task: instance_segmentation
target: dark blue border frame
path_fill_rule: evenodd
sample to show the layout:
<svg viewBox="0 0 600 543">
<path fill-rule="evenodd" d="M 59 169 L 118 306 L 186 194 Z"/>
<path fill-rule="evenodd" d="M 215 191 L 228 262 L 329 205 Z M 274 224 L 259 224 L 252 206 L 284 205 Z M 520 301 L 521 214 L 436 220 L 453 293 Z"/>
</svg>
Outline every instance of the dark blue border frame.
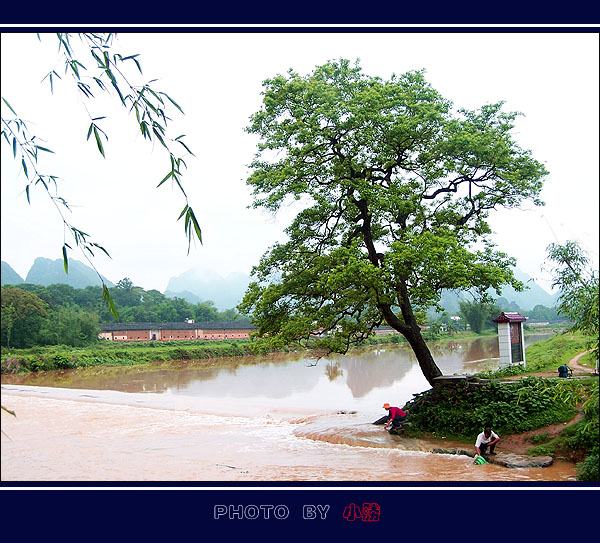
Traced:
<svg viewBox="0 0 600 543">
<path fill-rule="evenodd" d="M 64 0 L 59 3 L 43 2 L 27 4 L 27 9 L 23 8 L 24 4 L 16 2 L 4 2 L 0 18 L 6 24 L 39 24 L 45 21 L 54 24 L 76 24 L 84 20 L 120 21 L 125 24 L 156 25 L 166 26 L 180 24 L 234 24 L 238 25 L 259 24 L 338 24 L 351 25 L 427 24 L 431 25 L 468 24 L 516 25 L 587 24 L 599 22 L 600 7 L 589 0 L 573 0 L 567 4 L 554 2 L 507 0 L 501 3 L 487 3 L 470 0 L 459 2 L 428 3 L 403 0 L 384 0 L 377 3 L 321 2 L 306 0 L 301 3 L 286 3 L 275 0 L 264 0 L 259 3 L 220 3 L 171 1 L 167 3 L 147 4 L 139 2 L 99 3 Z"/>
<path fill-rule="evenodd" d="M 595 521 L 586 513 L 595 500 L 589 495 L 556 493 L 562 490 L 598 490 L 599 483 L 563 482 L 331 482 L 125 482 L 1 481 L 0 496 L 5 513 L 4 533 L 31 539 L 59 536 L 63 542 L 91 536 L 95 538 L 154 540 L 183 536 L 201 539 L 212 533 L 225 542 L 233 537 L 258 535 L 267 540 L 306 535 L 320 540 L 329 535 L 345 540 L 390 536 L 394 537 L 454 540 L 475 537 L 489 529 L 492 537 L 555 539 L 558 531 L 574 527 L 577 537 L 586 538 L 595 533 Z M 47 4 L 23 11 L 22 4 L 5 3 L 0 14 L 0 32 L 109 31 L 116 32 L 295 33 L 522 33 L 526 32 L 559 33 L 600 32 L 600 8 L 585 1 L 571 2 L 568 7 L 544 4 L 538 7 L 515 2 L 502 4 L 500 14 L 496 5 L 471 2 L 441 6 L 421 4 L 424 14 L 398 0 L 389 11 L 381 4 L 349 12 L 324 13 L 322 4 L 311 9 L 305 2 L 302 13 L 294 13 L 295 26 L 285 26 L 281 2 L 261 4 L 262 16 L 255 5 L 226 5 L 221 13 L 207 13 L 205 4 L 194 4 L 204 22 L 187 24 L 195 26 L 176 27 L 176 18 L 193 20 L 196 15 L 177 9 L 171 19 L 163 8 L 140 15 L 140 5 L 134 5 L 137 12 L 132 15 L 122 3 L 114 11 L 115 17 L 134 23 L 94 24 L 59 23 L 46 26 L 41 21 L 74 20 L 99 20 L 96 5 L 84 4 L 89 11 L 80 15 L 82 3 Z M 214 519 L 214 506 L 221 504 L 285 503 L 293 513 L 285 520 Z M 359 504 L 376 501 L 381 507 L 381 522 L 351 522 L 343 517 L 343 510 L 351 503 Z M 307 503 L 327 503 L 331 509 L 326 520 L 308 520 L 300 517 L 298 511 Z M 314 14 L 333 26 L 316 26 Z M 220 21 L 229 26 L 210 27 Z M 40 21 L 36 24 L 24 23 L 25 19 Z M 582 507 L 580 522 L 577 507 Z M 153 24 L 152 16 L 161 18 Z"/>
</svg>

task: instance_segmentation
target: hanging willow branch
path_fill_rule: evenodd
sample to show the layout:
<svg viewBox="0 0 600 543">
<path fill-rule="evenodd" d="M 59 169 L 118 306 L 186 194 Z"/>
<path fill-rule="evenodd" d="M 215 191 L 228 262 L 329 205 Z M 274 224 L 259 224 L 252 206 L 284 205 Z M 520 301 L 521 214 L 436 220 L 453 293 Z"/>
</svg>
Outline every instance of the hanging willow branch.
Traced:
<svg viewBox="0 0 600 543">
<path fill-rule="evenodd" d="M 64 61 L 64 75 L 70 75 L 81 96 L 90 121 L 86 139 L 94 144 L 102 157 L 106 158 L 105 146 L 108 141 L 108 135 L 102 127 L 102 121 L 107 117 L 90 113 L 89 109 L 96 92 L 104 92 L 117 97 L 119 103 L 131 113 L 144 139 L 150 142 L 158 141 L 167 154 L 170 167 L 167 173 L 158 183 L 158 188 L 169 179 L 177 186 L 184 200 L 184 207 L 177 220 L 184 219 L 184 229 L 188 242 L 188 255 L 194 238 L 202 243 L 201 230 L 182 183 L 182 169 L 187 167 L 184 157 L 193 153 L 184 141 L 185 135 L 171 137 L 169 133 L 167 108 L 174 107 L 179 113 L 185 114 L 179 104 L 165 92 L 155 88 L 155 79 L 139 85 L 134 84 L 128 70 L 130 66 L 134 66 L 134 72 L 143 75 L 138 54 L 122 55 L 112 51 L 115 35 L 110 33 L 78 33 L 79 40 L 89 58 L 76 57 L 72 42 L 73 34 L 57 32 L 58 50 Z M 70 223 L 63 212 L 70 211 L 69 204 L 59 193 L 59 176 L 40 171 L 39 152 L 54 153 L 49 147 L 40 144 L 40 139 L 30 131 L 27 125 L 3 96 L 3 106 L 11 113 L 1 119 L 3 141 L 11 148 L 14 159 L 19 161 L 26 179 L 25 194 L 30 204 L 30 192 L 33 187 L 43 188 L 56 208 L 64 224 L 65 238 L 62 249 L 65 272 L 68 273 L 68 251 L 73 249 L 66 238 L 71 238 L 98 275 L 103 284 L 103 297 L 118 322 L 119 318 L 103 278 L 90 260 L 98 249 L 110 257 L 108 251 L 96 242 L 92 242 L 89 235 Z M 63 78 L 53 69 L 41 81 L 48 81 L 52 93 L 57 79 Z"/>
</svg>

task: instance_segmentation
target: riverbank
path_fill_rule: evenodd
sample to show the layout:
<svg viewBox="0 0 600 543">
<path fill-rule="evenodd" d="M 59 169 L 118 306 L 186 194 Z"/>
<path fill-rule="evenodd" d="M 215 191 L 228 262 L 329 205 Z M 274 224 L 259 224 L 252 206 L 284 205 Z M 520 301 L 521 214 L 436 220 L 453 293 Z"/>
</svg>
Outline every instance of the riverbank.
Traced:
<svg viewBox="0 0 600 543">
<path fill-rule="evenodd" d="M 88 347 L 76 348 L 65 346 L 48 346 L 25 349 L 9 349 L 2 347 L 0 373 L 4 375 L 92 367 L 134 366 L 151 362 L 176 363 L 183 361 L 193 361 L 197 367 L 215 367 L 223 365 L 232 365 L 231 358 L 239 358 L 242 364 L 250 362 L 251 358 L 260 355 L 283 353 L 298 353 L 302 356 L 318 358 L 324 352 L 317 349 L 317 340 L 304 341 L 278 350 L 265 350 L 264 344 L 248 340 L 192 341 L 181 341 L 166 342 L 120 343 L 101 341 Z M 434 339 L 429 339 L 428 343 L 434 345 L 446 345 L 451 342 L 475 339 L 483 339 L 493 337 L 494 333 L 476 334 L 467 331 L 440 335 Z M 398 334 L 374 335 L 349 351 L 365 349 L 373 345 L 409 345 L 404 337 Z M 536 335 L 539 331 L 526 332 L 526 336 Z"/>
<path fill-rule="evenodd" d="M 572 462 L 578 466 L 578 480 L 598 481 L 598 376 L 593 369 L 579 364 L 578 360 L 588 352 L 583 350 L 566 363 L 573 371 L 573 379 L 558 379 L 555 371 L 549 371 L 515 375 L 501 379 L 483 380 L 477 378 L 442 387 L 435 387 L 406 404 L 403 408 L 411 413 L 411 424 L 405 432 L 407 436 L 416 436 L 437 443 L 439 450 L 452 454 L 454 450 L 473 449 L 472 438 L 485 426 L 490 427 L 502 437 L 496 448 L 503 453 L 544 457 Z"/>
</svg>

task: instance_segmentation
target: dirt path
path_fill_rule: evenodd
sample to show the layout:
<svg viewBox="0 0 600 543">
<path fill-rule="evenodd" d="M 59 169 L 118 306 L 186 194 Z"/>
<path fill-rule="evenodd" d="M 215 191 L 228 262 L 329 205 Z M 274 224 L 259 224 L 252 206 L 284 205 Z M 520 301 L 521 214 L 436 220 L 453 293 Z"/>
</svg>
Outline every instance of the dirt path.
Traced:
<svg viewBox="0 0 600 543">
<path fill-rule="evenodd" d="M 576 371 L 580 371 L 586 373 L 594 373 L 595 370 L 592 368 L 586 367 L 579 364 L 578 361 L 581 357 L 590 352 L 590 350 L 578 354 L 570 361 L 566 364 L 571 368 Z"/>
<path fill-rule="evenodd" d="M 582 418 L 582 414 L 578 413 L 572 420 L 566 423 L 561 423 L 545 427 L 519 434 L 510 435 L 503 438 L 499 444 L 505 452 L 510 452 L 518 454 L 525 454 L 528 449 L 534 446 L 529 439 L 533 435 L 547 434 L 550 440 L 558 436 L 566 426 L 573 424 Z M 579 353 L 566 364 L 579 375 L 583 374 L 594 373 L 594 369 L 579 365 L 578 360 L 590 350 Z M 532 375 L 541 376 L 557 376 L 557 372 L 543 372 Z"/>
<path fill-rule="evenodd" d="M 533 436 L 547 433 L 549 441 L 559 436 L 562 431 L 568 426 L 578 421 L 582 418 L 582 414 L 578 413 L 571 421 L 540 428 L 519 434 L 515 434 L 502 437 L 498 445 L 499 451 L 501 448 L 503 452 L 508 452 L 518 454 L 526 454 L 527 450 L 535 446 L 529 439 Z"/>
<path fill-rule="evenodd" d="M 593 373 L 596 371 L 592 368 L 580 365 L 578 362 L 579 359 L 590 351 L 588 350 L 579 353 L 570 360 L 567 364 L 573 371 L 573 376 L 578 375 L 579 376 Z M 530 377 L 534 376 L 539 377 L 558 377 L 558 373 L 557 369 L 553 371 L 546 371 L 534 373 L 529 373 L 525 375 L 512 376 L 504 379 L 511 380 L 515 380 L 520 379 L 525 376 Z"/>
</svg>

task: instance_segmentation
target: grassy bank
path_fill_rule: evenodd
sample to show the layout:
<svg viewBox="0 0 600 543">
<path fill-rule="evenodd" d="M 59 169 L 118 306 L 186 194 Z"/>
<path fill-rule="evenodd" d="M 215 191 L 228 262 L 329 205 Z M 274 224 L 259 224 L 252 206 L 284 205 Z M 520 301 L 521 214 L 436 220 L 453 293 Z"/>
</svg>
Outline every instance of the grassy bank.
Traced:
<svg viewBox="0 0 600 543">
<path fill-rule="evenodd" d="M 494 371 L 485 371 L 477 374 L 477 377 L 489 379 L 506 377 L 548 371 L 556 372 L 558 367 L 569 362 L 573 357 L 589 348 L 589 343 L 591 338 L 580 333 L 564 332 L 552 337 L 535 343 L 529 346 L 526 350 L 526 369 L 518 365 L 510 366 Z"/>
<path fill-rule="evenodd" d="M 471 449 L 476 435 L 486 426 L 490 426 L 501 436 L 517 434 L 572 421 L 579 412 L 583 417 L 573 424 L 566 426 L 556 438 L 542 433 L 533 437 L 527 454 L 560 457 L 577 463 L 577 478 L 581 481 L 599 481 L 598 466 L 598 377 L 577 380 L 552 378 L 527 377 L 515 381 L 492 381 L 481 384 L 464 382 L 459 385 L 437 387 L 416 396 L 403 407 L 409 412 L 410 425 L 405 432 L 406 437 L 433 438 L 444 438 L 461 442 Z"/>
<path fill-rule="evenodd" d="M 10 373 L 22 373 L 96 366 L 117 366 L 143 364 L 153 361 L 163 361 L 218 358 L 251 355 L 250 341 L 233 340 L 231 341 L 215 341 L 195 342 L 189 341 L 134 343 L 114 343 L 101 341 L 89 347 L 79 348 L 64 346 L 35 347 L 28 349 L 3 349 L 1 366 L 3 374 Z"/>
<path fill-rule="evenodd" d="M 165 362 L 179 360 L 200 360 L 259 355 L 265 355 L 276 352 L 305 352 L 315 348 L 315 340 L 302 341 L 276 350 L 267 342 L 245 340 L 191 341 L 178 340 L 169 342 L 162 341 L 121 343 L 104 341 L 99 341 L 87 347 L 77 348 L 64 345 L 37 347 L 26 349 L 8 349 L 2 346 L 1 367 L 1 374 L 9 374 L 97 366 L 118 366 L 144 364 L 151 362 Z M 403 336 L 392 334 L 375 336 L 360 343 L 359 347 L 378 345 L 407 344 Z"/>
<path fill-rule="evenodd" d="M 450 386 L 436 387 L 416 396 L 403 407 L 410 412 L 411 425 L 406 435 L 416 437 L 441 437 L 463 442 L 471 447 L 475 436 L 486 426 L 490 426 L 501 435 L 512 435 L 572 421 L 579 412 L 582 416 L 578 421 L 565 427 L 557 437 L 542 433 L 532 438 L 528 454 L 566 458 L 577 463 L 577 476 L 579 481 L 599 481 L 598 458 L 598 376 L 581 379 L 540 378 L 526 375 L 534 372 L 555 371 L 559 366 L 568 362 L 577 354 L 587 349 L 590 338 L 579 334 L 563 333 L 531 345 L 526 352 L 527 368 L 518 365 L 493 372 L 483 372 L 476 375 L 479 379 Z M 520 375 L 523 379 L 502 382 L 497 378 Z"/>
</svg>

